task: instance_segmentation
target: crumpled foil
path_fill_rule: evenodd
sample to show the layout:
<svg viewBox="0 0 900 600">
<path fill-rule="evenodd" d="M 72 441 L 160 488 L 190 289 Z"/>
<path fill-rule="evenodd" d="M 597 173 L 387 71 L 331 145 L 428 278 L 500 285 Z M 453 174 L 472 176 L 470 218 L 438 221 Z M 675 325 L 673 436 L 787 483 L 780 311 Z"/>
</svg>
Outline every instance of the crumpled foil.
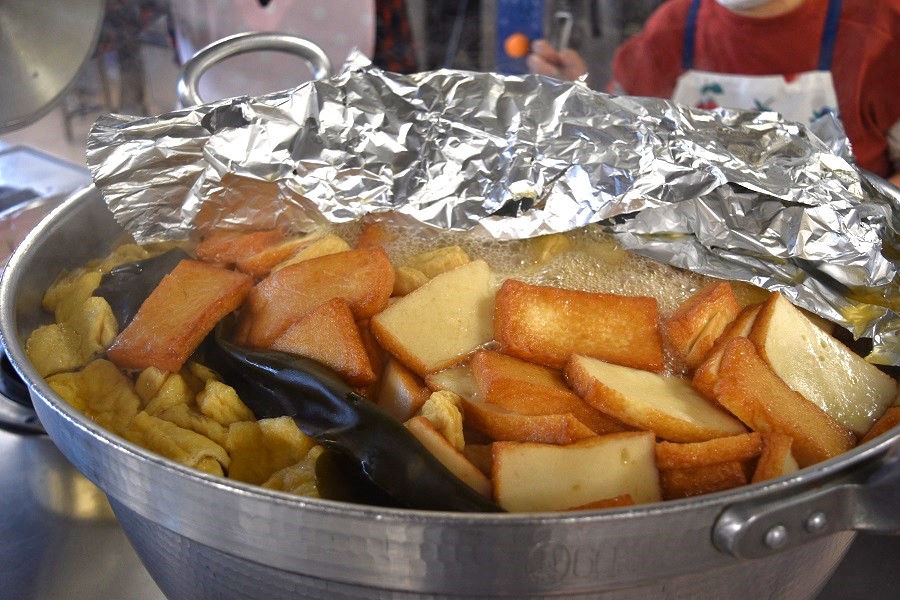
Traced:
<svg viewBox="0 0 900 600">
<path fill-rule="evenodd" d="M 900 366 L 900 299 L 897 263 L 900 202 L 889 185 L 874 184 L 853 165 L 849 145 L 838 122 L 832 118 L 816 124 L 816 131 L 772 113 L 718 109 L 710 112 L 656 99 L 605 95 L 583 85 L 536 76 L 515 77 L 445 70 L 405 76 L 357 65 L 337 77 L 311 82 L 292 90 L 255 98 L 243 97 L 190 108 L 151 118 L 101 117 L 89 135 L 87 161 L 97 186 L 118 221 L 139 241 L 186 239 L 216 224 L 254 227 L 289 226 L 300 231 L 322 221 L 345 222 L 375 212 L 437 228 L 464 230 L 498 239 L 526 238 L 600 223 L 628 250 L 706 275 L 749 282 L 783 294 L 793 302 L 874 341 L 869 361 Z"/>
</svg>

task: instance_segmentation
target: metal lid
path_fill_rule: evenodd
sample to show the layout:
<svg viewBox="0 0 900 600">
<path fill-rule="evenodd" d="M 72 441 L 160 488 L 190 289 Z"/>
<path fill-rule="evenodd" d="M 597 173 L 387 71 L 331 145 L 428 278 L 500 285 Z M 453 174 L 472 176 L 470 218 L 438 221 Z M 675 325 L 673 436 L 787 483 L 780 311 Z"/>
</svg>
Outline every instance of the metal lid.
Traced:
<svg viewBox="0 0 900 600">
<path fill-rule="evenodd" d="M 104 0 L 66 0 L 64 10 L 58 2 L 37 2 L 30 0 L 4 0 L 0 5 L 0 101 L 0 134 L 17 129 L 36 121 L 47 113 L 62 99 L 93 52 L 99 36 L 104 10 Z"/>
</svg>

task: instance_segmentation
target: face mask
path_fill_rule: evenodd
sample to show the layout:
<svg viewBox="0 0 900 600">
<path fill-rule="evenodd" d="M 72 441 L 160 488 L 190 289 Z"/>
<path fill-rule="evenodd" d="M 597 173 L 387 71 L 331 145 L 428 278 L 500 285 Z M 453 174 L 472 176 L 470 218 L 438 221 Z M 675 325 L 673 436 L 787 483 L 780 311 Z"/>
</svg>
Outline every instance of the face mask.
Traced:
<svg viewBox="0 0 900 600">
<path fill-rule="evenodd" d="M 741 11 L 756 8 L 772 1 L 770 0 L 715 0 L 721 5 L 731 10 Z"/>
</svg>

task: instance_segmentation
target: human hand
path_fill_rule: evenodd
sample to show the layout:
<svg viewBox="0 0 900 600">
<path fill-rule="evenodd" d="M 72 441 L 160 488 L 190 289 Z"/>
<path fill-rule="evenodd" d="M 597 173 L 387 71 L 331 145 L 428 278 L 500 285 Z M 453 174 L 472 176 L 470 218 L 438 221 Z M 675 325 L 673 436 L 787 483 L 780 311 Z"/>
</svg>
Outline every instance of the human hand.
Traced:
<svg viewBox="0 0 900 600">
<path fill-rule="evenodd" d="M 526 60 L 526 64 L 532 73 L 549 76 L 565 80 L 575 80 L 588 73 L 586 62 L 577 51 L 567 48 L 558 52 L 547 40 L 537 40 L 532 44 L 531 53 Z"/>
<path fill-rule="evenodd" d="M 886 179 L 895 186 L 899 188 L 900 188 L 900 172 L 898 172 L 891 176 Z"/>
</svg>

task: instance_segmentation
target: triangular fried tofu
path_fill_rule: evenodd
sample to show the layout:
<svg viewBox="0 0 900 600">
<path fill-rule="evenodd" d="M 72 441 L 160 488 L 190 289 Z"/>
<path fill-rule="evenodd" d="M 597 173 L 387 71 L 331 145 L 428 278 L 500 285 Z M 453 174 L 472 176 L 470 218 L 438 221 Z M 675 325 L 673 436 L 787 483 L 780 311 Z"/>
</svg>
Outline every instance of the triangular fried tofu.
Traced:
<svg viewBox="0 0 900 600">
<path fill-rule="evenodd" d="M 337 253 L 306 260 L 275 271 L 252 289 L 241 312 L 237 343 L 254 347 L 266 348 L 291 325 L 311 309 L 333 298 L 345 298 L 356 320 L 368 318 L 386 308 L 393 286 L 393 268 L 383 249 L 376 247 Z"/>
<path fill-rule="evenodd" d="M 364 386 L 375 382 L 376 376 L 347 301 L 341 298 L 335 298 L 314 308 L 302 316 L 272 343 L 271 348 L 277 350 L 316 360 L 336 371 L 351 386 Z"/>
</svg>

